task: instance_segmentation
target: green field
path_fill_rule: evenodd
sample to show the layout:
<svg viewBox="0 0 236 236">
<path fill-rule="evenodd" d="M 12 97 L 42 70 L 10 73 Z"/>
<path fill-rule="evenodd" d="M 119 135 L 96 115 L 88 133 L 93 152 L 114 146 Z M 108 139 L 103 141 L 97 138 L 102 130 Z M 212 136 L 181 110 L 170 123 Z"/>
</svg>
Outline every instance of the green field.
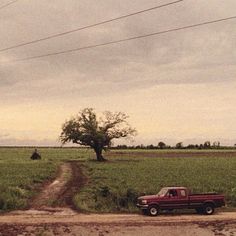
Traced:
<svg viewBox="0 0 236 236">
<path fill-rule="evenodd" d="M 63 161 L 77 159 L 75 160 L 86 158 L 88 151 L 84 150 L 71 149 L 51 148 L 44 148 L 40 149 L 40 153 L 42 156 L 42 160 L 38 161 L 32 161 L 30 157 L 34 149 L 30 148 L 0 148 L 0 210 L 4 210 L 21 209 L 26 208 L 28 200 L 36 194 L 40 186 L 45 181 L 51 180 L 55 177 L 58 165 Z"/>
<path fill-rule="evenodd" d="M 58 166 L 61 162 L 69 160 L 78 160 L 83 169 L 83 174 L 87 176 L 87 184 L 74 197 L 75 206 L 79 209 L 92 212 L 132 212 L 137 211 L 134 203 L 137 196 L 144 194 L 151 194 L 155 193 L 163 186 L 185 186 L 190 188 L 195 192 L 210 192 L 214 191 L 225 194 L 228 206 L 236 206 L 236 152 L 230 151 L 198 151 L 193 153 L 190 151 L 186 152 L 182 151 L 158 151 L 154 150 L 150 151 L 113 151 L 108 154 L 109 161 L 104 163 L 99 163 L 93 160 L 94 154 L 90 151 L 86 149 L 64 148 L 45 148 L 39 149 L 42 156 L 42 161 L 31 161 L 29 158 L 33 150 L 28 148 L 0 148 L 0 209 L 4 210 L 24 208 L 27 206 L 27 201 L 36 193 L 38 188 L 44 181 L 52 179 L 55 175 Z"/>
</svg>

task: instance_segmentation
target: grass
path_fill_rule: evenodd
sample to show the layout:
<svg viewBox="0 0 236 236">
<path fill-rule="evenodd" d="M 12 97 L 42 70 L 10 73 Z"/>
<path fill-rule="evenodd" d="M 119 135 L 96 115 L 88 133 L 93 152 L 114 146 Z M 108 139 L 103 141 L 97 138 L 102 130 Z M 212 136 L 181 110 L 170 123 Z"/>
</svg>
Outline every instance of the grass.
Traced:
<svg viewBox="0 0 236 236">
<path fill-rule="evenodd" d="M 58 166 L 62 161 L 82 159 L 86 157 L 87 153 L 86 150 L 70 149 L 65 149 L 43 148 L 39 150 L 43 160 L 37 161 L 32 161 L 30 157 L 34 149 L 28 148 L 0 148 L 0 211 L 3 211 L 17 209 L 23 209 L 27 207 L 27 202 L 33 195 L 37 194 L 38 188 L 42 183 L 51 179 L 55 177 Z"/>
<path fill-rule="evenodd" d="M 85 168 L 85 172 L 90 178 L 89 184 L 83 188 L 81 192 L 76 195 L 74 199 L 76 206 L 81 209 L 94 212 L 117 212 L 121 211 L 132 212 L 138 211 L 135 206 L 136 197 L 145 194 L 156 194 L 160 188 L 164 186 L 186 186 L 196 193 L 207 192 L 217 192 L 225 194 L 228 206 L 236 206 L 236 158 L 214 157 L 209 158 L 205 157 L 181 158 L 154 158 L 132 157 L 114 157 L 107 163 L 99 163 L 92 161 L 86 161 L 84 164 Z"/>
<path fill-rule="evenodd" d="M 189 157 L 167 158 L 160 157 L 158 158 L 153 157 L 153 153 L 161 151 L 151 149 L 152 157 L 148 157 L 149 151 L 141 150 L 142 155 L 122 155 L 123 150 L 118 150 L 119 153 L 115 155 L 109 154 L 109 161 L 104 163 L 99 163 L 91 159 L 95 155 L 86 149 L 64 148 L 40 148 L 39 151 L 42 157 L 41 161 L 33 161 L 29 159 L 34 149 L 28 148 L 0 148 L 0 210 L 23 209 L 27 207 L 27 202 L 33 195 L 37 194 L 38 188 L 43 182 L 55 177 L 58 166 L 62 162 L 70 160 L 79 160 L 82 165 L 84 174 L 88 177 L 88 183 L 74 197 L 74 202 L 76 207 L 85 211 L 94 212 L 133 212 L 137 211 L 135 205 L 136 197 L 145 194 L 155 194 L 162 186 L 185 186 L 190 188 L 195 192 L 210 192 L 215 191 L 225 194 L 229 206 L 236 206 L 236 152 L 226 151 L 227 153 L 219 157 L 212 156 L 212 150 L 209 151 L 209 157 L 204 149 L 204 155 L 197 157 L 191 157 L 191 153 L 188 149 Z M 125 153 L 132 152 L 129 150 L 124 150 Z M 135 150 L 135 153 L 140 151 Z"/>
</svg>

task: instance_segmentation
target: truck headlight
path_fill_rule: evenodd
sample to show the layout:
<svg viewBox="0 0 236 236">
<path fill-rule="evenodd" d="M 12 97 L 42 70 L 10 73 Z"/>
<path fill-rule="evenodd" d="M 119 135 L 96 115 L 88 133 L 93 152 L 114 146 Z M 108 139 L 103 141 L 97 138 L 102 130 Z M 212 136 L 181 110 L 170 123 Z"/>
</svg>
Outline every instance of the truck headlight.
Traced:
<svg viewBox="0 0 236 236">
<path fill-rule="evenodd" d="M 141 200 L 142 204 L 147 204 L 147 200 L 142 200 L 142 202 Z"/>
</svg>

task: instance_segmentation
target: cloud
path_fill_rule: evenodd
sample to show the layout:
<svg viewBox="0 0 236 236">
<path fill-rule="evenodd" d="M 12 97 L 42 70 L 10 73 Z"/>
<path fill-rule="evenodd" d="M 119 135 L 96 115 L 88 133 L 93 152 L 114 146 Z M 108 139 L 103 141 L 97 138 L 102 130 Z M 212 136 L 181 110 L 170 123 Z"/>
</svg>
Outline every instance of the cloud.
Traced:
<svg viewBox="0 0 236 236">
<path fill-rule="evenodd" d="M 0 139 L 6 138 L 10 136 L 10 134 L 6 134 L 2 133 L 4 134 L 0 134 Z"/>
<path fill-rule="evenodd" d="M 49 127 L 54 127 L 55 119 L 46 116 L 56 115 L 59 119 L 64 119 L 62 114 L 69 114 L 85 106 L 89 106 L 107 109 L 118 108 L 140 116 L 140 121 L 147 118 L 140 112 L 147 108 L 151 111 L 150 101 L 161 106 L 160 102 L 165 96 L 167 106 L 172 108 L 173 99 L 179 99 L 183 96 L 187 101 L 180 100 L 190 106 L 189 96 L 184 91 L 194 87 L 192 99 L 206 106 L 198 95 L 212 87 L 223 87 L 214 93 L 220 96 L 221 106 L 230 105 L 230 109 L 235 105 L 233 92 L 236 73 L 235 63 L 236 59 L 235 43 L 236 33 L 232 29 L 234 21 L 230 21 L 153 37 L 72 53 L 35 60 L 9 64 L 3 62 L 9 60 L 74 48 L 155 32 L 177 27 L 235 15 L 236 4 L 234 0 L 223 1 L 219 0 L 198 1 L 190 0 L 172 6 L 147 13 L 69 35 L 20 48 L 0 53 L 0 116 L 8 133 L 22 129 L 22 111 L 29 110 L 32 117 L 31 124 L 41 123 L 41 119 L 47 120 Z M 72 0 L 50 1 L 43 0 L 32 2 L 21 1 L 1 12 L 0 44 L 2 48 L 94 23 L 143 9 L 163 4 L 164 0 L 157 1 L 153 0 L 146 1 L 140 0 L 125 2 L 121 0 L 114 1 L 106 0 L 98 4 L 91 0 L 76 1 Z M 140 101 L 127 109 L 127 103 L 122 101 L 126 98 L 130 100 Z M 183 86 L 183 95 L 178 92 L 178 86 Z M 163 115 L 156 111 L 153 119 Z M 196 117 L 201 112 L 201 108 L 193 113 Z M 46 113 L 36 117 L 31 113 Z M 204 99 L 208 100 L 208 94 L 204 92 Z M 34 130 L 32 124 L 31 129 L 34 134 L 40 130 Z M 179 116 L 177 109 L 172 116 Z M 227 116 L 222 123 L 229 121 Z M 227 83 L 227 92 L 223 89 Z M 229 93 L 231 100 L 226 100 Z M 41 127 L 41 133 L 46 131 Z M 57 109 L 62 106 L 63 111 Z M 165 116 L 170 115 L 167 110 Z M 15 125 L 12 129 L 11 124 Z M 20 136 L 19 132 L 16 137 Z"/>
<path fill-rule="evenodd" d="M 30 139 L 26 139 L 8 138 L 1 138 L 0 136 L 0 146 L 32 146 L 36 147 L 43 146 L 61 146 L 59 142 L 55 140 L 48 139 L 38 140 Z"/>
</svg>

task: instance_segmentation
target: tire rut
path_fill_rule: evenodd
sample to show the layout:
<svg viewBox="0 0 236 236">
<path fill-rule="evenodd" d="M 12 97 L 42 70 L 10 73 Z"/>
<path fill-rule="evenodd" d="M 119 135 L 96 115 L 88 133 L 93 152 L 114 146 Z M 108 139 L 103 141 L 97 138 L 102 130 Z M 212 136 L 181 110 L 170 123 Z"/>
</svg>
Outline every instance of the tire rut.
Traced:
<svg viewBox="0 0 236 236">
<path fill-rule="evenodd" d="M 37 210 L 52 206 L 57 205 L 57 201 L 58 199 L 65 190 L 68 182 L 72 176 L 72 168 L 70 163 L 63 163 L 60 167 L 59 174 L 53 182 L 45 186 L 44 188 L 32 202 L 30 205 L 31 209 L 37 209 Z"/>
<path fill-rule="evenodd" d="M 85 183 L 86 179 L 82 172 L 80 165 L 77 161 L 73 161 L 67 162 L 61 165 L 59 170 L 58 175 L 54 181 L 46 185 L 40 193 L 34 198 L 30 204 L 30 210 L 45 210 L 50 212 L 61 211 L 60 208 L 68 208 L 75 209 L 73 202 L 73 197 L 75 193 L 79 191 L 79 190 L 83 185 Z"/>
</svg>

